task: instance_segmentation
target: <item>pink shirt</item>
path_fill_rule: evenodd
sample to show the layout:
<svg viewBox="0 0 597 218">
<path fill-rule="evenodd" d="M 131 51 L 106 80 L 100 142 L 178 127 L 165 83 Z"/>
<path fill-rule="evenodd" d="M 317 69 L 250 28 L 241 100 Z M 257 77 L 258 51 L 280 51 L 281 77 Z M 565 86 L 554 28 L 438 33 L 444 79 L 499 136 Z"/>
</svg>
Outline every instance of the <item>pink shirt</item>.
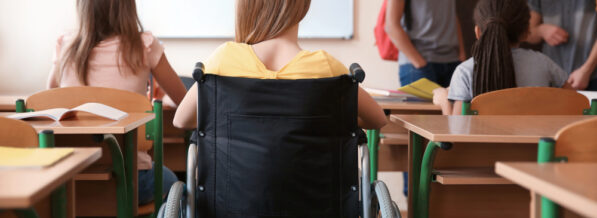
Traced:
<svg viewBox="0 0 597 218">
<path fill-rule="evenodd" d="M 134 74 L 131 73 L 132 69 L 124 65 L 124 61 L 118 59 L 119 57 L 118 48 L 120 44 L 117 36 L 109 38 L 100 42 L 91 52 L 89 62 L 88 77 L 87 81 L 89 86 L 105 87 L 125 90 L 135 92 L 146 96 L 147 82 L 152 68 L 156 67 L 164 51 L 163 46 L 159 43 L 158 39 L 149 32 L 145 32 L 141 35 L 144 46 L 144 55 L 147 65 L 141 71 Z M 84 86 L 79 81 L 72 67 L 67 67 L 62 74 L 59 85 L 61 87 Z M 54 64 L 59 64 L 64 52 L 63 49 L 70 44 L 74 36 L 70 35 L 64 35 L 59 38 L 57 43 Z"/>
<path fill-rule="evenodd" d="M 132 69 L 124 65 L 124 61 L 118 61 L 119 56 L 118 49 L 120 40 L 117 36 L 109 38 L 100 42 L 92 51 L 90 55 L 87 79 L 88 86 L 104 87 L 125 90 L 138 93 L 142 95 L 146 95 L 149 77 L 152 69 L 156 67 L 160 59 L 164 52 L 163 46 L 159 43 L 158 39 L 149 32 L 145 32 L 141 35 L 144 47 L 144 57 L 147 64 L 141 71 L 134 74 L 131 73 Z M 58 87 L 62 87 L 85 86 L 78 79 L 75 72 L 70 66 L 63 72 Z M 54 65 L 60 64 L 64 51 L 63 49 L 70 44 L 74 37 L 71 35 L 63 35 L 57 39 L 56 51 L 54 59 Z M 152 169 L 152 160 L 150 155 L 145 151 L 138 151 L 138 169 Z"/>
</svg>

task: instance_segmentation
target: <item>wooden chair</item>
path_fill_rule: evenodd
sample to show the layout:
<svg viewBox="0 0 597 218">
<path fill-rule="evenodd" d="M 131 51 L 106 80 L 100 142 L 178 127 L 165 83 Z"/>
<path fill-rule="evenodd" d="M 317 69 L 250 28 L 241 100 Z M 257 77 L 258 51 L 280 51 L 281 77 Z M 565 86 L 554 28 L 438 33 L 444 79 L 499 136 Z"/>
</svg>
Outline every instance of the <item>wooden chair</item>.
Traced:
<svg viewBox="0 0 597 218">
<path fill-rule="evenodd" d="M 591 112 L 597 114 L 597 105 L 593 103 L 593 109 L 585 96 L 575 91 L 560 88 L 538 87 L 522 87 L 501 90 L 485 93 L 475 97 L 470 103 L 464 102 L 462 111 L 463 115 L 571 115 L 588 114 Z M 593 102 L 597 102 L 596 98 Z"/>
<path fill-rule="evenodd" d="M 572 115 L 597 114 L 597 99 L 593 99 L 593 104 L 591 105 L 586 97 L 576 91 L 558 88 L 540 87 L 520 87 L 506 89 L 485 93 L 475 97 L 469 102 L 463 102 L 462 111 L 462 115 Z M 484 170 L 475 172 L 471 170 L 464 170 L 457 172 L 444 172 L 440 170 L 434 172 L 432 168 L 437 149 L 440 148 L 447 150 L 451 148 L 451 143 L 437 142 L 429 142 L 423 156 L 417 196 L 417 214 L 428 214 L 429 204 L 430 183 L 434 177 L 444 179 L 451 176 L 462 181 L 482 181 L 478 178 L 484 178 L 482 182 L 476 182 L 473 184 L 484 184 L 488 185 L 499 184 L 506 184 L 510 182 L 496 175 L 492 169 L 488 168 Z M 494 177 L 488 177 L 488 175 L 494 175 Z M 465 184 L 472 184 L 474 183 L 462 183 Z"/>
<path fill-rule="evenodd" d="M 566 126 L 557 132 L 555 139 L 551 138 L 543 138 L 539 141 L 538 154 L 538 163 L 555 162 L 597 162 L 597 118 L 593 118 L 586 120 L 580 121 Z M 547 198 L 541 197 L 541 215 L 545 218 L 558 217 L 559 209 L 557 205 Z"/>
<path fill-rule="evenodd" d="M 39 135 L 33 127 L 24 121 L 1 117 L 0 118 L 0 146 L 15 147 L 53 147 L 54 144 L 52 131 L 42 131 Z M 21 217 L 26 217 L 37 216 L 37 211 L 33 208 L 22 210 L 16 210 L 16 212 Z M 60 208 L 65 205 L 65 202 L 60 202 L 63 204 L 52 204 L 51 210 L 56 211 L 60 210 L 64 215 L 66 212 L 66 208 Z M 59 196 L 63 194 L 60 192 L 66 192 L 64 185 L 51 194 Z M 15 217 L 18 215 L 0 211 L 0 217 Z"/>
<path fill-rule="evenodd" d="M 162 187 L 163 143 L 163 133 L 162 106 L 161 101 L 155 101 L 153 106 L 146 96 L 127 91 L 115 89 L 99 87 L 68 87 L 46 90 L 29 96 L 25 101 L 21 100 L 17 101 L 17 112 L 36 110 L 36 111 L 54 108 L 72 108 L 88 102 L 95 102 L 104 104 L 126 112 L 130 112 L 145 113 L 143 112 L 155 113 L 156 119 L 137 129 L 137 150 L 142 151 L 148 151 L 153 148 L 155 173 L 155 187 L 154 196 L 156 196 L 154 202 L 147 205 L 141 205 L 137 211 L 137 215 L 150 215 L 154 212 L 157 212 L 162 202 L 161 197 L 163 192 Z M 130 169 L 137 165 L 129 161 L 124 160 L 116 139 L 104 138 L 110 147 L 112 155 L 113 166 L 119 166 L 113 161 L 124 161 L 126 169 Z M 118 196 L 118 211 L 119 216 L 130 217 L 123 213 L 127 210 L 129 215 L 137 205 L 132 205 L 133 200 L 128 199 L 126 204 L 119 202 L 125 200 L 125 196 Z M 137 169 L 126 171 L 126 188 L 127 196 L 134 196 L 133 192 L 137 185 L 133 183 L 132 178 Z M 126 134 L 125 141 L 134 141 L 131 134 Z M 118 167 L 112 168 L 114 174 L 118 175 Z M 132 155 L 138 154 L 134 151 L 126 151 Z M 116 193 L 120 195 L 124 193 Z"/>
</svg>

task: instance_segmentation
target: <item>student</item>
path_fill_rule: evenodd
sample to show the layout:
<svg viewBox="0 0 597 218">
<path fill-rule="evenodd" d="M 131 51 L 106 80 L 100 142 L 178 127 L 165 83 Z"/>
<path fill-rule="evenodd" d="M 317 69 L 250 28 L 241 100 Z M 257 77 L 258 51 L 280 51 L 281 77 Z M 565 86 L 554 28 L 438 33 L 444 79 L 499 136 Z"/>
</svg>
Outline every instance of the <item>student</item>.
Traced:
<svg viewBox="0 0 597 218">
<path fill-rule="evenodd" d="M 175 103 L 180 103 L 185 94 L 185 88 L 164 55 L 164 49 L 150 32 L 144 32 L 137 16 L 135 2 L 134 0 L 104 0 L 100 1 L 78 0 L 77 5 L 79 20 L 79 28 L 76 34 L 69 34 L 59 37 L 56 48 L 54 64 L 51 70 L 47 86 L 48 88 L 82 86 L 92 86 L 105 87 L 125 90 L 145 95 L 147 91 L 148 78 L 151 73 Z M 151 156 L 146 152 L 138 151 L 138 182 L 139 204 L 147 204 L 153 200 L 154 171 Z M 164 166 L 163 175 L 163 190 L 168 191 L 170 187 L 177 179 L 172 171 Z"/>
<path fill-rule="evenodd" d="M 534 51 L 518 48 L 519 43 L 525 39 L 529 31 L 529 24 L 530 12 L 525 0 L 480 0 L 474 10 L 475 32 L 478 39 L 475 43 L 473 49 L 473 57 L 458 66 L 452 78 L 449 90 L 442 88 L 434 90 L 434 103 L 441 105 L 444 114 L 461 114 L 462 101 L 471 101 L 475 96 L 488 92 L 507 88 L 531 86 L 542 86 L 561 87 L 566 84 L 567 74 L 561 68 L 545 55 Z M 454 106 L 449 100 L 455 101 Z"/>
<path fill-rule="evenodd" d="M 530 18 L 531 33 L 527 39 L 528 42 L 536 44 L 546 41 L 541 50 L 566 71 L 570 73 L 568 81 L 574 89 L 583 89 L 597 91 L 597 48 L 597 43 L 594 42 L 597 38 L 597 21 L 596 2 L 592 0 L 527 0 L 531 10 L 531 20 Z"/>
<path fill-rule="evenodd" d="M 443 87 L 448 87 L 452 74 L 458 64 L 466 59 L 460 26 L 457 17 L 455 0 L 388 0 L 387 7 L 385 28 L 388 35 L 399 51 L 399 56 L 398 60 L 399 68 L 399 78 L 402 86 L 407 85 L 422 78 L 426 78 L 437 83 Z"/>
<path fill-rule="evenodd" d="M 219 46 L 206 63 L 206 73 L 227 76 L 268 79 L 297 79 L 333 77 L 349 73 L 348 69 L 337 60 L 329 54 L 322 50 L 312 51 L 303 50 L 298 43 L 298 24 L 305 17 L 310 5 L 310 0 L 279 0 L 275 1 L 267 0 L 238 0 L 236 15 L 236 35 L 235 42 L 228 42 Z M 359 88 L 358 95 L 358 114 L 360 127 L 365 128 L 378 129 L 386 124 L 386 118 L 381 108 L 366 92 Z M 197 88 L 195 84 L 186 95 L 178 108 L 173 121 L 175 126 L 181 128 L 191 129 L 196 127 Z"/>
</svg>

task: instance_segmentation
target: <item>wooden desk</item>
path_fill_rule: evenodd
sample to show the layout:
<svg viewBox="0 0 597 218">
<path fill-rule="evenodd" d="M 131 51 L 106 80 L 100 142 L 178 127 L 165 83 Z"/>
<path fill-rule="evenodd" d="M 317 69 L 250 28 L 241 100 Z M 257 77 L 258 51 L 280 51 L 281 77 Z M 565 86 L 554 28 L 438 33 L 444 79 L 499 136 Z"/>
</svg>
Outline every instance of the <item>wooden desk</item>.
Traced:
<svg viewBox="0 0 597 218">
<path fill-rule="evenodd" d="M 101 143 L 89 142 L 91 137 L 85 136 L 92 134 L 104 134 L 125 135 L 119 144 L 123 155 L 125 166 L 127 187 L 133 187 L 137 187 L 138 182 L 137 171 L 137 154 L 136 131 L 132 131 L 155 118 L 155 114 L 151 113 L 130 113 L 127 117 L 119 121 L 115 121 L 93 115 L 89 115 L 81 114 L 76 117 L 71 118 L 57 122 L 50 119 L 29 119 L 24 121 L 30 124 L 39 132 L 46 130 L 53 130 L 56 136 L 57 146 L 65 147 L 69 147 L 81 145 L 81 142 L 86 142 L 93 146 L 101 146 Z M 94 205 L 88 204 L 81 205 L 77 209 L 77 216 L 90 216 L 89 212 L 101 211 L 101 216 L 114 216 L 117 204 L 110 197 L 110 193 L 114 193 L 116 189 L 115 183 L 109 182 L 109 190 L 98 189 L 97 187 L 105 187 L 106 181 L 99 181 L 105 183 L 91 182 L 83 183 L 77 186 L 77 196 L 84 201 L 98 202 Z M 137 194 L 138 190 L 135 188 L 129 188 L 127 191 L 127 199 L 133 199 L 129 201 L 133 215 L 137 213 Z M 112 169 L 109 167 L 103 167 L 112 163 L 112 158 L 103 159 L 97 162 L 104 165 L 98 167 L 102 169 Z M 0 116 L 6 116 L 14 113 L 0 113 Z M 104 146 L 103 149 L 110 153 L 108 148 Z M 109 200 L 99 200 L 101 199 L 111 199 Z M 106 174 L 111 175 L 108 171 Z"/>
<path fill-rule="evenodd" d="M 16 109 L 16 100 L 21 99 L 25 99 L 25 96 L 20 96 L 16 95 L 18 96 L 0 96 L 0 112 L 14 112 Z"/>
<path fill-rule="evenodd" d="M 584 216 L 593 217 L 597 215 L 597 182 L 597 173 L 597 163 L 552 163 L 540 164 L 532 162 L 497 162 L 495 169 L 496 173 L 516 183 L 529 190 L 544 196 L 564 207 Z"/>
<path fill-rule="evenodd" d="M 123 119 L 118 121 L 111 120 L 93 115 L 85 115 L 71 118 L 57 122 L 50 119 L 27 119 L 26 122 L 30 124 L 39 132 L 43 130 L 53 130 L 55 134 L 124 134 L 131 131 L 155 118 L 155 114 L 151 113 L 129 113 L 129 115 Z M 15 113 L 0 113 L 0 116 L 7 116 Z"/>
<path fill-rule="evenodd" d="M 409 182 L 409 217 L 413 217 L 416 205 L 413 201 L 413 195 L 418 195 L 418 190 L 413 189 L 414 178 L 420 178 L 421 171 L 414 171 L 413 168 L 420 170 L 423 152 L 423 137 L 435 142 L 447 142 L 456 143 L 450 151 L 438 151 L 439 154 L 432 166 L 436 169 L 440 168 L 449 169 L 464 167 L 492 167 L 496 161 L 536 161 L 536 144 L 541 137 L 553 137 L 561 127 L 577 121 L 591 118 L 592 116 L 454 116 L 429 115 L 391 115 L 391 120 L 409 130 L 408 160 L 410 173 Z M 465 185 L 451 186 L 434 183 L 431 188 L 430 217 L 476 217 L 528 217 L 528 214 L 521 214 L 520 211 L 528 211 L 528 193 L 518 190 L 512 185 L 502 185 L 489 187 L 485 185 Z M 496 203 L 496 199 L 491 199 L 491 195 L 504 195 L 503 202 Z M 460 195 L 454 199 L 442 195 Z M 505 207 L 500 203 L 511 204 Z M 510 208 L 507 211 L 499 208 Z M 440 201 L 434 199 L 445 199 Z"/>
<path fill-rule="evenodd" d="M 50 193 L 59 186 L 72 179 L 78 173 L 100 158 L 101 152 L 101 148 L 75 148 L 73 153 L 64 159 L 49 167 L 41 169 L 0 169 L 0 199 L 0 209 L 10 209 L 27 208 L 31 207 L 42 198 L 49 196 Z M 73 204 L 76 203 L 72 201 L 69 203 Z"/>
<path fill-rule="evenodd" d="M 389 114 L 441 114 L 441 109 L 440 107 L 429 102 L 414 102 L 382 100 L 375 100 L 386 112 L 388 115 L 388 124 L 380 130 L 381 136 L 378 149 L 378 154 L 377 158 L 379 171 L 407 171 L 407 157 L 408 131 L 403 127 L 397 124 L 390 122 Z"/>
</svg>

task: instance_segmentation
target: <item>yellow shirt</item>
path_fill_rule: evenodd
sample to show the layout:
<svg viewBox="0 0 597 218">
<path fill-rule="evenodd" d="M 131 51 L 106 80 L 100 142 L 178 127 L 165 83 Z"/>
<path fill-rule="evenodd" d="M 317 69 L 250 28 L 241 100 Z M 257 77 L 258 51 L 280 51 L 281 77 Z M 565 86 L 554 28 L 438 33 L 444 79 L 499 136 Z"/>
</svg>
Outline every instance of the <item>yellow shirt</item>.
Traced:
<svg viewBox="0 0 597 218">
<path fill-rule="evenodd" d="M 263 79 L 311 79 L 333 77 L 342 75 L 348 73 L 348 69 L 341 63 L 326 52 L 322 50 L 312 52 L 304 50 L 300 52 L 288 63 L 284 67 L 277 71 L 268 70 L 266 66 L 258 59 L 251 46 L 243 43 L 227 42 L 218 47 L 206 63 L 206 73 L 232 77 L 239 77 Z"/>
</svg>

